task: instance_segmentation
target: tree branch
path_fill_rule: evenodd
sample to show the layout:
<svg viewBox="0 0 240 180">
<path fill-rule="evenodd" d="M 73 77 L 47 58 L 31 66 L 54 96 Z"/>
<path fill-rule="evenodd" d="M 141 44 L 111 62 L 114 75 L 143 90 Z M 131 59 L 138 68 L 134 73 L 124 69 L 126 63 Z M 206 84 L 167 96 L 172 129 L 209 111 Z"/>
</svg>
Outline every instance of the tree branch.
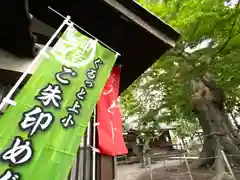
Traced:
<svg viewBox="0 0 240 180">
<path fill-rule="evenodd" d="M 214 57 L 212 57 L 212 59 L 209 64 L 209 66 L 212 66 L 213 65 L 215 60 L 216 60 L 218 54 L 220 54 L 227 46 L 230 41 L 234 36 L 232 35 L 233 33 L 234 28 L 238 20 L 239 16 L 240 15 L 237 15 L 231 27 L 228 38 L 225 42 L 220 49 L 219 49 Z"/>
<path fill-rule="evenodd" d="M 198 29 L 200 25 L 201 20 L 200 19 L 199 17 L 198 20 L 196 27 L 195 25 L 195 28 L 193 34 L 191 35 L 191 39 L 195 36 Z"/>
<path fill-rule="evenodd" d="M 233 30 L 238 20 L 238 16 L 237 16 L 231 27 L 229 34 L 229 36 L 225 43 L 223 45 L 218 52 L 219 53 L 223 51 L 225 49 L 229 42 L 234 36 L 232 37 Z"/>
<path fill-rule="evenodd" d="M 141 122 L 145 120 L 147 120 L 151 118 L 153 118 L 157 115 L 159 111 L 162 107 L 160 105 L 160 107 L 154 110 L 152 109 L 149 110 L 148 113 L 139 118 L 138 122 L 139 121 L 141 121 Z"/>
</svg>

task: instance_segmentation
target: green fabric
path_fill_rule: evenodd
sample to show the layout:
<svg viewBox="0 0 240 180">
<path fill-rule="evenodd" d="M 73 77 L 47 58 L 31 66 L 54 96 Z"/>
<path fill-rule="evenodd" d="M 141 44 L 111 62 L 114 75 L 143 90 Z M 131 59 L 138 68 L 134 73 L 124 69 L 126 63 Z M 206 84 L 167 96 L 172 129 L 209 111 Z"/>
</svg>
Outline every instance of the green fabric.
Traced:
<svg viewBox="0 0 240 180">
<path fill-rule="evenodd" d="M 26 164 L 15 166 L 12 169 L 21 175 L 21 180 L 27 180 L 31 179 L 38 180 L 66 180 L 76 155 L 79 146 L 94 108 L 99 98 L 105 83 L 109 76 L 116 59 L 117 55 L 96 42 L 81 34 L 72 27 L 69 27 L 55 46 L 53 51 L 41 58 L 41 63 L 34 74 L 26 84 L 16 98 L 17 106 L 12 106 L 7 109 L 4 115 L 0 120 L 0 151 L 2 152 L 10 147 L 15 136 L 20 136 L 26 140 L 29 132 L 28 130 L 24 131 L 20 129 L 19 124 L 23 116 L 24 112 L 28 111 L 36 105 L 40 105 L 46 112 L 51 112 L 55 118 L 53 124 L 45 131 L 39 131 L 30 138 L 32 141 L 34 152 L 33 158 Z M 99 57 L 103 62 L 99 67 L 93 88 L 86 88 L 87 94 L 85 101 L 80 101 L 82 107 L 79 115 L 74 115 L 75 126 L 65 130 L 59 120 L 68 114 L 67 107 L 71 106 L 76 98 L 76 94 L 79 90 L 81 86 L 85 86 L 83 81 L 87 80 L 86 73 L 87 69 L 95 67 L 93 61 Z M 63 99 L 61 103 L 61 108 L 57 109 L 52 106 L 46 108 L 37 100 L 34 97 L 39 94 L 39 91 L 49 83 L 54 84 L 59 84 L 63 92 Z M 55 79 L 55 74 L 62 71 L 62 64 L 68 67 L 72 67 L 77 74 L 76 78 L 66 75 L 63 77 L 71 81 L 70 85 L 62 85 Z M 11 166 L 6 162 L 0 161 L 0 175 Z M 91 42 L 89 48 L 85 46 Z"/>
</svg>

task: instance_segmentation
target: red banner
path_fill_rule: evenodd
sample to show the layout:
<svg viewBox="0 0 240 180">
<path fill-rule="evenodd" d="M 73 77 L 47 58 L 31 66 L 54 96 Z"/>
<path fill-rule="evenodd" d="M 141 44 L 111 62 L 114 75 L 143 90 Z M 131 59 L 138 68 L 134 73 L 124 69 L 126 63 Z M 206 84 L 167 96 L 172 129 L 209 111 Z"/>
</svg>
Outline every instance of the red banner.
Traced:
<svg viewBox="0 0 240 180">
<path fill-rule="evenodd" d="M 113 156 L 121 155 L 129 153 L 124 142 L 124 139 L 122 133 L 122 115 L 119 108 L 117 100 L 119 92 L 120 78 L 120 67 L 114 67 L 110 76 L 103 90 L 99 102 L 98 100 L 97 111 L 97 119 L 99 124 L 97 128 L 98 132 L 98 142 L 99 147 L 98 147 L 101 154 L 103 154 Z"/>
</svg>

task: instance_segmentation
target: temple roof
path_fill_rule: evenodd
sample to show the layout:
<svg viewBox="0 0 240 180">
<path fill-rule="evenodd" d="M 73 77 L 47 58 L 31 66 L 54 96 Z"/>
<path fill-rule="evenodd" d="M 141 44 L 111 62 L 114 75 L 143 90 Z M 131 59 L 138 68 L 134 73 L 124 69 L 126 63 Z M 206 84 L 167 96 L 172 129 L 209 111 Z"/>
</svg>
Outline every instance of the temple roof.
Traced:
<svg viewBox="0 0 240 180">
<path fill-rule="evenodd" d="M 65 16 L 70 15 L 72 21 L 86 30 L 94 36 L 121 54 L 116 63 L 123 65 L 121 77 L 120 92 L 122 92 L 128 87 L 167 50 L 174 46 L 180 35 L 175 30 L 145 9 L 134 1 L 128 0 L 96 0 L 78 1 L 70 0 L 66 1 L 52 0 L 30 0 L 29 2 L 22 0 L 2 0 L 0 8 L 1 33 L 0 34 L 0 48 L 4 49 L 21 58 L 32 58 L 35 56 L 34 51 L 34 46 L 35 42 L 39 44 L 45 44 L 55 30 L 62 22 L 63 18 L 52 11 L 47 7 L 49 6 Z M 34 16 L 31 26 L 29 12 Z M 34 40 L 32 33 L 38 38 Z M 0 64 L 1 66 L 1 57 Z"/>
</svg>

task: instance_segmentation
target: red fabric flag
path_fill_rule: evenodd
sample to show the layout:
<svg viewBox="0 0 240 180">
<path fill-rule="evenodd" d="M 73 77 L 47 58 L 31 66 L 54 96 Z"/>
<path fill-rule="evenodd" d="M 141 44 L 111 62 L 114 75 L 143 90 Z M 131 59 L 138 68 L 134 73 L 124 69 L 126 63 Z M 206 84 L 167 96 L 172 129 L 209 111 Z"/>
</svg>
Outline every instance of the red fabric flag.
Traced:
<svg viewBox="0 0 240 180">
<path fill-rule="evenodd" d="M 114 67 L 110 76 L 103 90 L 97 105 L 97 120 L 99 124 L 97 127 L 98 133 L 98 143 L 99 147 L 98 147 L 101 154 L 103 154 L 113 156 L 121 155 L 129 153 L 124 142 L 124 139 L 122 133 L 122 115 L 119 108 L 117 100 L 119 92 L 120 78 L 120 67 Z"/>
</svg>

